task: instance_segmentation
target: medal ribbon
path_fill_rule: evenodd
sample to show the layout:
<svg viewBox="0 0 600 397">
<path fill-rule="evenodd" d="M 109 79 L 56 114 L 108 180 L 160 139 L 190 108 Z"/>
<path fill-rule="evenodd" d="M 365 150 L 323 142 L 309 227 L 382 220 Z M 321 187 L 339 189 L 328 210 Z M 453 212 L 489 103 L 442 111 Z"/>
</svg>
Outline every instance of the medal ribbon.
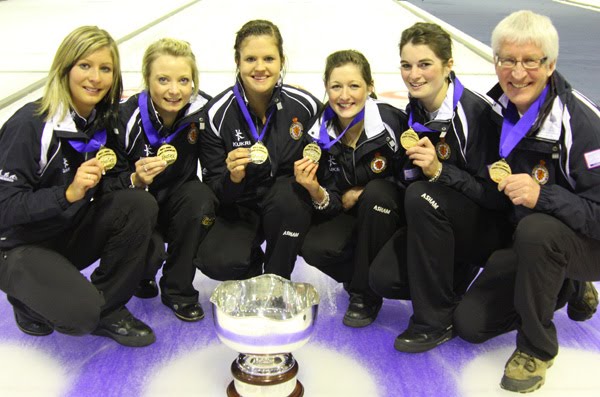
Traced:
<svg viewBox="0 0 600 397">
<path fill-rule="evenodd" d="M 505 159 L 522 139 L 533 125 L 536 119 L 540 109 L 546 97 L 548 90 L 548 86 L 546 86 L 540 95 L 531 105 L 522 117 L 519 120 L 518 112 L 515 105 L 510 101 L 503 114 L 504 117 L 501 132 L 499 153 L 501 157 Z"/>
<path fill-rule="evenodd" d="M 247 124 L 254 139 L 258 142 L 262 141 L 265 135 L 271 118 L 274 113 L 274 108 L 269 113 L 267 119 L 259 136 L 255 126 L 253 122 L 250 114 L 246 104 L 242 96 L 238 87 L 238 82 L 233 86 L 234 95 L 243 114 Z"/>
<path fill-rule="evenodd" d="M 139 94 L 138 101 L 138 105 L 140 109 L 140 114 L 145 134 L 151 147 L 155 148 L 163 144 L 172 142 L 178 134 L 184 129 L 191 125 L 188 123 L 182 125 L 171 134 L 166 137 L 161 137 L 158 132 L 154 127 L 150 119 L 148 105 L 148 95 L 147 91 L 143 91 Z"/>
<path fill-rule="evenodd" d="M 327 131 L 327 123 L 331 120 L 336 117 L 336 115 L 332 108 L 328 105 L 325 109 L 323 113 L 322 122 L 320 126 L 319 139 L 317 142 L 322 149 L 327 150 L 330 148 L 343 137 L 348 130 L 359 122 L 364 119 L 365 111 L 364 107 L 353 119 L 349 124 L 335 139 L 331 140 L 331 139 Z"/>
<path fill-rule="evenodd" d="M 458 78 L 454 77 L 453 81 L 454 87 L 453 98 L 452 109 L 455 109 L 461 97 L 464 90 L 464 87 Z M 430 129 L 422 124 L 417 122 L 413 122 L 413 113 L 411 110 L 409 117 L 408 123 L 410 128 L 417 132 L 436 132 Z"/>
<path fill-rule="evenodd" d="M 107 133 L 105 129 L 95 132 L 87 143 L 79 140 L 68 140 L 69 144 L 77 151 L 80 153 L 85 153 L 95 151 L 99 149 L 106 144 L 107 137 Z"/>
</svg>

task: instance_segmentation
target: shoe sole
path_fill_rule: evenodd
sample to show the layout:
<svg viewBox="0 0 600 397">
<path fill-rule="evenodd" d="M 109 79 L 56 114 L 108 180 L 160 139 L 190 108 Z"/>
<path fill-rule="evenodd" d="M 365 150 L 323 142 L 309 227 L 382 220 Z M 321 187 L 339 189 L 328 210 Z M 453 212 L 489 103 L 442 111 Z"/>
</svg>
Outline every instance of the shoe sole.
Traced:
<svg viewBox="0 0 600 397">
<path fill-rule="evenodd" d="M 574 321 L 577 321 L 581 322 L 586 321 L 592 318 L 596 312 L 595 308 L 590 314 L 590 311 L 584 310 L 579 310 L 569 306 L 567 309 L 567 313 L 569 318 Z"/>
<path fill-rule="evenodd" d="M 202 316 L 196 317 L 190 318 L 192 317 L 185 317 L 180 315 L 175 312 L 174 313 L 177 318 L 186 322 L 196 322 L 202 320 L 205 316 L 205 314 L 202 314 Z"/>
<path fill-rule="evenodd" d="M 508 378 L 504 375 L 500 384 L 501 388 L 509 391 L 523 393 L 527 393 L 532 392 L 537 390 L 545 383 L 544 378 L 538 377 L 526 380 L 517 380 Z"/>
<path fill-rule="evenodd" d="M 345 317 L 343 319 L 343 324 L 349 327 L 356 328 L 360 328 L 365 327 L 369 325 L 375 321 L 375 319 L 361 319 L 363 320 L 349 319 Z"/>
<path fill-rule="evenodd" d="M 394 348 L 398 351 L 406 353 L 421 353 L 426 352 L 433 349 L 438 346 L 451 340 L 456 336 L 451 330 L 448 334 L 443 336 L 440 340 L 433 342 L 425 344 L 417 344 L 419 345 L 412 344 L 408 344 L 396 339 L 394 343 Z"/>
<path fill-rule="evenodd" d="M 31 336 L 46 336 L 51 334 L 55 331 L 53 330 L 51 330 L 47 332 L 33 332 L 26 329 L 22 327 L 17 323 L 17 327 L 24 333 Z"/>
<path fill-rule="evenodd" d="M 118 335 L 110 332 L 103 329 L 99 329 L 91 333 L 93 335 L 107 337 L 111 339 L 124 346 L 131 347 L 144 347 L 150 345 L 156 341 L 156 337 L 154 333 L 141 337 L 137 337 Z"/>
</svg>

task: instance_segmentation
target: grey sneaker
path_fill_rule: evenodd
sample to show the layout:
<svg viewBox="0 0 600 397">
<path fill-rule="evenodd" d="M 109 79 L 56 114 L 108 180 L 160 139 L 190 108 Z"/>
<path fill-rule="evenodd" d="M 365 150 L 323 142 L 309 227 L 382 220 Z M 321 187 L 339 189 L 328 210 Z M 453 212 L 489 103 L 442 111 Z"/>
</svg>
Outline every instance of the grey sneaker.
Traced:
<svg viewBox="0 0 600 397">
<path fill-rule="evenodd" d="M 521 351 L 516 349 L 506 363 L 504 373 L 500 385 L 503 389 L 515 392 L 524 393 L 535 391 L 541 387 L 545 381 L 546 370 L 552 366 L 554 360 L 544 361 L 539 359 Z"/>
<path fill-rule="evenodd" d="M 577 295 L 569 300 L 567 308 L 567 313 L 569 318 L 575 321 L 585 321 L 592 318 L 597 309 L 599 302 L 598 293 L 592 282 L 584 282 L 581 289 Z"/>
</svg>

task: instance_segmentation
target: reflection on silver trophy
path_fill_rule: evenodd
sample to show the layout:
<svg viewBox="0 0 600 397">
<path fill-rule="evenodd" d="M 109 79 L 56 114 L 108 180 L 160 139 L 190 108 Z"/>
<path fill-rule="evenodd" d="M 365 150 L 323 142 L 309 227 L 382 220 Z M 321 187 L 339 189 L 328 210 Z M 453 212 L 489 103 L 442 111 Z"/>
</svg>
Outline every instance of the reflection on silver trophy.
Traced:
<svg viewBox="0 0 600 397">
<path fill-rule="evenodd" d="M 213 304 L 213 317 L 217 334 L 220 340 L 226 345 L 240 353 L 230 366 L 234 379 L 227 388 L 227 396 L 234 397 L 298 397 L 304 395 L 304 388 L 296 378 L 298 371 L 298 365 L 291 352 L 305 344 L 312 334 L 318 310 L 319 297 L 315 288 L 310 284 L 293 282 L 272 274 L 266 274 L 246 280 L 222 282 L 214 291 L 210 299 Z"/>
</svg>

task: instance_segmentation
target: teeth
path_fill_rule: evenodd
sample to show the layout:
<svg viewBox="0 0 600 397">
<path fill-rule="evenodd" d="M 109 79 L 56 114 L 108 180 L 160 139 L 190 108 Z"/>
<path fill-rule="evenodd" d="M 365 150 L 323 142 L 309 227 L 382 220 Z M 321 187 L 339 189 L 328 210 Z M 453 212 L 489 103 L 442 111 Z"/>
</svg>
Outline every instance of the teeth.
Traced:
<svg viewBox="0 0 600 397">
<path fill-rule="evenodd" d="M 337 105 L 342 108 L 347 108 L 351 106 L 351 104 L 341 104 L 341 103 Z"/>
<path fill-rule="evenodd" d="M 512 85 L 516 88 L 523 88 L 527 86 L 529 85 L 525 83 L 526 84 L 518 84 L 512 83 Z"/>
</svg>

